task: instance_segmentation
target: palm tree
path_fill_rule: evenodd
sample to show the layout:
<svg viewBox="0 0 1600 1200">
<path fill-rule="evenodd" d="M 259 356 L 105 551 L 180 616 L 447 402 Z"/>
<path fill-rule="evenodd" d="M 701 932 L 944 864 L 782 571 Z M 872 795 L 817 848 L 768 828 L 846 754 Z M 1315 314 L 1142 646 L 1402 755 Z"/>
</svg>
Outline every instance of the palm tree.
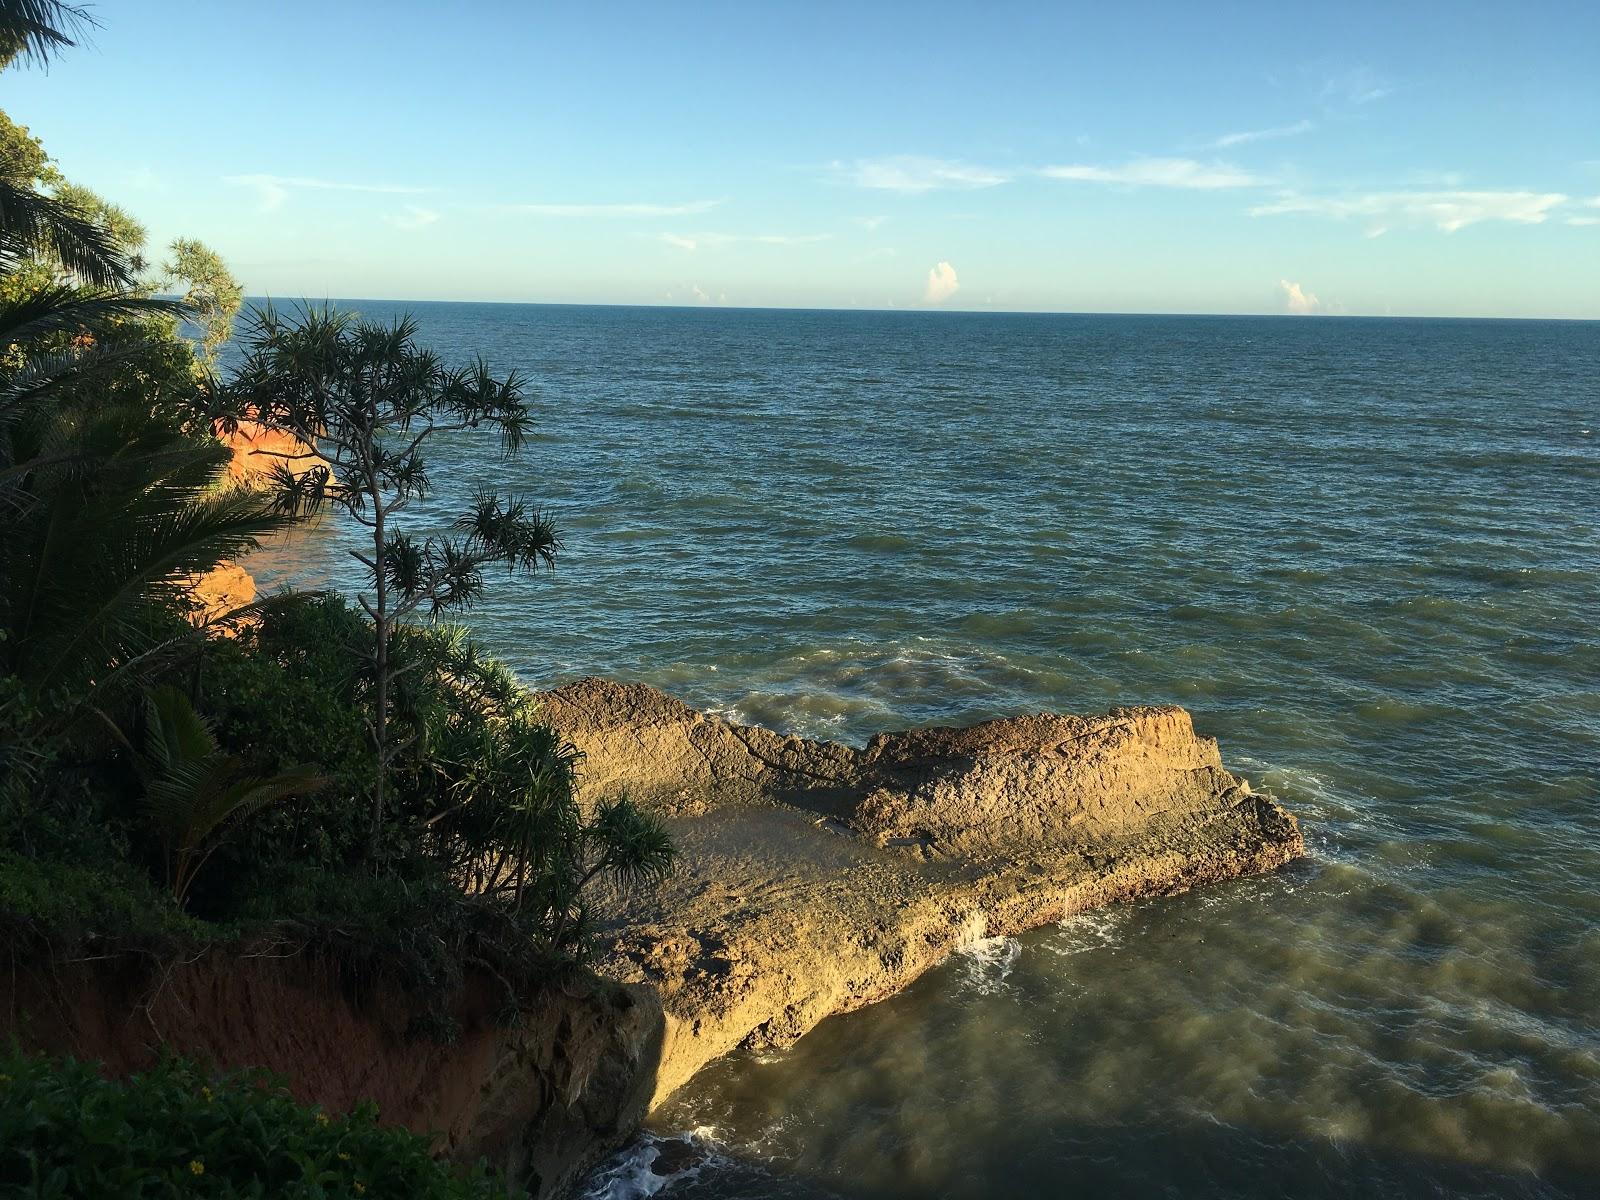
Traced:
<svg viewBox="0 0 1600 1200">
<path fill-rule="evenodd" d="M 246 551 L 287 524 L 266 498 L 244 490 L 217 488 L 231 453 L 217 442 L 188 437 L 133 404 L 102 406 L 81 402 L 34 414 L 11 429 L 11 441 L 23 462 L 37 463 L 0 488 L 7 530 L 0 544 L 0 671 L 16 676 L 22 690 L 0 706 L 29 703 L 38 709 L 28 723 L 37 737 L 62 732 L 89 710 L 104 710 L 120 689 L 145 680 L 194 642 L 194 636 L 172 614 L 182 611 L 190 578 Z"/>
<path fill-rule="evenodd" d="M 47 65 L 53 52 L 77 44 L 69 34 L 97 25 L 85 8 L 55 0 L 0 0 L 0 67 L 19 57 L 43 65 Z"/>
<path fill-rule="evenodd" d="M 273 803 L 320 789 L 327 783 L 311 766 L 295 766 L 271 776 L 248 775 L 238 759 L 222 752 L 209 722 L 196 711 L 185 693 L 176 687 L 162 686 L 146 695 L 146 749 L 140 765 L 145 785 L 145 811 L 149 826 L 161 844 L 168 882 L 178 906 L 183 907 L 199 870 L 233 827 Z"/>
</svg>

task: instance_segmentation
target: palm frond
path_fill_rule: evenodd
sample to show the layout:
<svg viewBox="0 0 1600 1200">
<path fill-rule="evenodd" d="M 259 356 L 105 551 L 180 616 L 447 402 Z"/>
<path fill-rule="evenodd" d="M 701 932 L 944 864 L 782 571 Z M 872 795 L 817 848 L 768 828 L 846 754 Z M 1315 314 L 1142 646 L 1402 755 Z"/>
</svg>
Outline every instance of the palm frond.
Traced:
<svg viewBox="0 0 1600 1200">
<path fill-rule="evenodd" d="M 0 53 L 7 56 L 18 55 L 31 62 L 46 66 L 54 53 L 77 44 L 75 39 L 83 31 L 98 24 L 85 8 L 55 0 L 0 0 Z"/>
<path fill-rule="evenodd" d="M 37 289 L 19 297 L 0 299 L 0 344 L 26 343 L 56 334 L 102 333 L 116 321 L 155 316 L 186 317 L 190 310 L 179 301 L 139 297 L 111 292 L 87 291 L 64 284 L 54 284 Z"/>
<path fill-rule="evenodd" d="M 108 289 L 129 287 L 134 281 L 135 265 L 128 259 L 109 227 L 70 203 L 35 190 L 31 182 L 0 174 L 0 265 L 8 271 L 40 255 L 52 256 L 68 271 L 88 286 Z"/>
</svg>

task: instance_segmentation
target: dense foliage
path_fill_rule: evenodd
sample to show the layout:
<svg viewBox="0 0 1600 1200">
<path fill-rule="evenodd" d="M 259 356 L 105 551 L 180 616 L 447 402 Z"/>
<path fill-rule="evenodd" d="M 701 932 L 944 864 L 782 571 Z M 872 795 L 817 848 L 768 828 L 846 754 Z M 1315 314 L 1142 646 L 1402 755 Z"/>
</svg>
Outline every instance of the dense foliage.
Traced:
<svg viewBox="0 0 1600 1200">
<path fill-rule="evenodd" d="M 150 1071 L 124 1081 L 105 1080 L 90 1064 L 21 1056 L 13 1052 L 0 1057 L 0 1194 L 47 1198 L 97 1197 L 140 1198 L 171 1197 L 385 1200 L 496 1200 L 510 1195 L 483 1166 L 460 1172 L 432 1159 L 427 1138 L 378 1123 L 376 1109 L 369 1104 L 341 1117 L 296 1102 L 278 1081 L 260 1072 L 211 1077 L 190 1063 L 170 1058 Z"/>
<path fill-rule="evenodd" d="M 195 241 L 173 242 L 169 262 L 152 274 L 135 217 L 65 180 L 28 130 L 0 114 L 0 648 L 0 943 L 14 964 L 137 953 L 157 963 L 218 946 L 285 954 L 314 948 L 359 976 L 384 976 L 412 990 L 419 1034 L 449 1038 L 448 1000 L 470 966 L 500 981 L 509 1012 L 538 984 L 577 967 L 587 951 L 586 886 L 600 874 L 649 879 L 670 869 L 673 853 L 660 824 L 620 796 L 578 806 L 579 753 L 541 721 L 531 695 L 463 633 L 436 620 L 475 598 L 490 562 L 530 571 L 551 564 L 559 543 L 551 524 L 521 501 L 481 495 L 449 538 L 413 538 L 393 520 L 429 489 L 421 449 L 431 431 L 495 425 L 513 450 L 531 418 L 516 378 L 443 368 L 408 320 L 386 329 L 306 308 L 298 320 L 255 314 L 239 368 L 223 382 L 213 372 L 243 293 L 218 256 Z M 0 1185 L 29 1195 L 486 1196 L 502 1194 L 482 1174 L 463 1181 L 431 1163 L 425 1141 L 378 1127 L 370 1109 L 336 1121 L 297 1106 L 276 1086 L 247 1076 L 207 1084 L 194 1068 L 173 1062 L 124 1085 L 103 1081 L 87 1066 L 11 1058 L 0 1078 Z M 195 580 L 326 505 L 367 528 L 373 598 L 286 594 L 221 615 L 197 611 Z M 88 21 L 82 10 L 50 0 L 0 0 L 0 62 L 46 60 Z M 232 451 L 217 438 L 247 420 L 297 436 L 309 470 L 279 469 L 266 492 L 232 482 Z"/>
<path fill-rule="evenodd" d="M 600 874 L 650 877 L 668 869 L 673 855 L 659 824 L 617 796 L 583 811 L 574 796 L 580 756 L 540 720 L 528 692 L 439 615 L 471 603 L 491 562 L 529 571 L 551 563 L 559 542 L 550 523 L 520 500 L 481 496 L 452 537 L 414 537 L 394 521 L 429 489 L 422 451 L 430 432 L 493 425 L 514 450 L 532 419 L 517 377 L 444 367 L 408 320 L 384 329 L 327 310 L 254 314 L 233 376 L 219 382 L 212 366 L 242 293 L 216 254 L 194 241 L 173 242 L 170 262 L 152 274 L 134 216 L 67 181 L 27 129 L 0 114 L 0 577 L 0 931 L 35 954 L 179 951 L 185 945 L 257 937 L 332 949 L 362 968 L 445 988 L 473 961 L 494 971 L 513 992 L 585 955 L 584 887 Z M 193 580 L 329 504 L 370 530 L 371 597 L 283 596 L 199 622 Z M 265 492 L 231 483 L 231 452 L 216 436 L 248 420 L 298 436 L 308 470 L 279 469 Z M 0 0 L 0 49 L 34 61 L 59 51 L 87 18 L 69 5 Z M 97 891 L 109 920 L 87 918 L 81 901 Z M 155 290 L 184 291 L 184 302 L 153 299 Z"/>
</svg>

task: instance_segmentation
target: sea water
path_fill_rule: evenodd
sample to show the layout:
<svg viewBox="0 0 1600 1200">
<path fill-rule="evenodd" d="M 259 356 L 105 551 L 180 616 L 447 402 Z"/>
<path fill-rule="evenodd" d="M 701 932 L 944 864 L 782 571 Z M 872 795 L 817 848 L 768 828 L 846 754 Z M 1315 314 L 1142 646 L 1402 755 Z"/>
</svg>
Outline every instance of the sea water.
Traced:
<svg viewBox="0 0 1600 1200">
<path fill-rule="evenodd" d="M 348 302 L 380 320 L 409 309 L 442 355 L 526 371 L 539 422 L 524 455 L 503 462 L 486 439 L 462 435 L 430 448 L 435 495 L 413 515 L 419 527 L 446 523 L 478 485 L 525 492 L 555 515 L 566 541 L 557 572 L 528 581 L 494 576 L 468 623 L 536 686 L 591 673 L 644 681 L 739 720 L 858 743 L 877 730 L 1047 710 L 1091 712 L 1119 703 L 1181 703 L 1221 742 L 1225 763 L 1301 815 L 1311 856 L 1272 875 L 1084 917 L 953 959 L 889 1002 L 826 1022 L 785 1054 L 715 1063 L 653 1117 L 650 1133 L 590 1183 L 594 1195 L 861 1197 L 1581 1196 L 1600 1191 L 1600 323 L 810 312 Z M 346 532 L 330 523 L 263 552 L 249 564 L 263 584 L 359 586 Z M 691 1166 L 664 1177 L 648 1170 L 663 1140 L 691 1140 Z"/>
</svg>

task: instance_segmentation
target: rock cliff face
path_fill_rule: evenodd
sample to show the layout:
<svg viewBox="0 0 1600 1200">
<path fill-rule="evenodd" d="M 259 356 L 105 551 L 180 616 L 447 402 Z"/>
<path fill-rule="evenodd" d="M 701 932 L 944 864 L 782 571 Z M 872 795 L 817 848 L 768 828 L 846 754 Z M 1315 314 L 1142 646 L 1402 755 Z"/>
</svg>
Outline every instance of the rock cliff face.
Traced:
<svg viewBox="0 0 1600 1200">
<path fill-rule="evenodd" d="M 188 585 L 189 593 L 196 607 L 189 616 L 190 621 L 197 626 L 209 626 L 233 611 L 254 601 L 257 593 L 255 581 L 236 561 L 224 560 L 211 570 L 202 574 L 191 576 Z"/>
<path fill-rule="evenodd" d="M 220 441 L 234 452 L 229 467 L 229 477 L 232 482 L 254 487 L 276 467 L 280 463 L 298 476 L 319 463 L 319 459 L 296 457 L 313 449 L 291 435 L 250 421 L 240 421 L 232 433 L 217 432 Z"/>
<path fill-rule="evenodd" d="M 502 1021 L 500 993 L 486 980 L 474 980 L 453 1002 L 461 1033 L 448 1045 L 411 1032 L 416 1001 L 384 985 L 356 987 L 329 967 L 301 957 L 240 957 L 218 953 L 155 971 L 132 959 L 8 972 L 8 1001 L 0 1012 L 0 1035 L 48 1052 L 101 1061 L 115 1074 L 151 1066 L 163 1046 L 225 1069 L 260 1065 L 283 1075 L 298 1098 L 339 1112 L 373 1099 L 385 1120 L 439 1136 L 439 1149 L 464 1162 L 486 1157 L 539 1197 L 562 1196 L 588 1167 L 630 1137 L 646 1109 L 660 1052 L 662 1020 L 659 1004 L 649 990 L 578 981 L 533 998 L 516 1018 Z"/>
<path fill-rule="evenodd" d="M 318 464 L 319 459 L 293 457 L 312 449 L 290 435 L 243 420 L 231 434 L 217 429 L 217 438 L 232 452 L 226 483 L 253 488 L 262 486 L 275 465 L 282 464 L 298 476 Z M 188 588 L 197 605 L 190 619 L 197 625 L 208 626 L 235 609 L 252 602 L 257 594 L 254 580 L 236 561 L 224 561 L 211 571 L 192 577 Z"/>
<path fill-rule="evenodd" d="M 586 753 L 584 795 L 589 799 L 623 790 L 664 814 L 683 856 L 679 871 L 659 889 L 603 895 L 607 947 L 601 968 L 619 979 L 649 984 L 659 992 L 666 1014 L 666 1042 L 655 1085 L 657 1103 L 711 1059 L 735 1049 L 785 1046 L 824 1018 L 889 996 L 949 954 L 981 938 L 1013 934 L 1103 904 L 1181 891 L 1198 884 L 1267 871 L 1304 853 L 1297 821 L 1279 805 L 1223 769 L 1215 740 L 1195 734 L 1189 714 L 1178 708 L 1125 708 L 1100 717 L 1035 716 L 877 736 L 863 749 L 781 735 L 700 713 L 648 687 L 588 679 L 543 695 L 543 715 Z"/>
</svg>

